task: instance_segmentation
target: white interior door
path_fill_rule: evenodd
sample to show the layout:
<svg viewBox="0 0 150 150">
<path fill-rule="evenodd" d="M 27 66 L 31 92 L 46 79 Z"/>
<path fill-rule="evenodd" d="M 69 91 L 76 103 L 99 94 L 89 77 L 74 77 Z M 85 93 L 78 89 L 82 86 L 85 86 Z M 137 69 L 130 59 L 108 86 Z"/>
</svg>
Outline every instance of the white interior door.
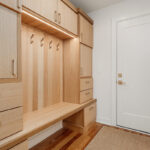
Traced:
<svg viewBox="0 0 150 150">
<path fill-rule="evenodd" d="M 117 71 L 118 75 L 117 94 L 117 124 L 121 126 L 138 130 L 150 133 L 150 13 L 149 15 L 145 15 L 130 19 L 119 22 L 117 28 Z"/>
</svg>

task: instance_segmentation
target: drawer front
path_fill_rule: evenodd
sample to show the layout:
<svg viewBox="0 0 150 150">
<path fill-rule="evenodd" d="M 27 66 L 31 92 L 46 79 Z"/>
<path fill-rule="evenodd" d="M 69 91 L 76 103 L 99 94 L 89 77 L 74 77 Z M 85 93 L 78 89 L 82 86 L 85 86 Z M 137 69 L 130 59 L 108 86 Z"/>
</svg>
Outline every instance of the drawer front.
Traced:
<svg viewBox="0 0 150 150">
<path fill-rule="evenodd" d="M 94 123 L 96 120 L 96 103 L 94 103 L 84 109 L 84 126 L 86 126 L 90 124 L 90 123 Z"/>
<path fill-rule="evenodd" d="M 83 103 L 87 101 L 92 99 L 93 97 L 93 89 L 89 89 L 91 90 L 88 90 L 80 92 L 80 103 Z"/>
<path fill-rule="evenodd" d="M 0 112 L 0 140 L 5 138 L 9 136 L 22 130 L 23 128 L 23 111 L 21 106 L 20 108 L 18 108 L 2 112 Z"/>
<path fill-rule="evenodd" d="M 93 79 L 91 78 L 86 78 L 84 79 L 80 79 L 80 91 L 89 90 L 87 89 L 92 89 L 93 87 Z"/>
<path fill-rule="evenodd" d="M 11 150 L 28 150 L 28 142 L 26 141 L 23 142 L 10 149 Z"/>
<path fill-rule="evenodd" d="M 11 109 L 22 106 L 23 101 L 22 98 L 23 97 L 22 94 L 22 83 L 13 83 L 9 84 L 0 84 L 0 111 L 4 111 L 10 109 Z"/>
</svg>

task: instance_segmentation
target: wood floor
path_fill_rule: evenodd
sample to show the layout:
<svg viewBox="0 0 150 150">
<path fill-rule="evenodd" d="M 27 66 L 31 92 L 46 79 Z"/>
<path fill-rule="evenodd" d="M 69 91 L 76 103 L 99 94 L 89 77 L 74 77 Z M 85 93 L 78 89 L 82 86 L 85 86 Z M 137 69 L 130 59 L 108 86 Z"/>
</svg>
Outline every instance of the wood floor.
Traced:
<svg viewBox="0 0 150 150">
<path fill-rule="evenodd" d="M 117 132 L 117 129 L 119 133 L 122 132 L 126 135 L 131 134 L 134 138 L 131 138 L 132 140 L 130 140 L 127 142 L 128 143 L 130 142 L 130 145 L 133 145 L 135 143 L 133 141 L 134 138 L 137 140 L 138 138 L 135 138 L 136 136 L 138 137 L 138 135 L 140 140 L 138 141 L 138 144 L 140 144 L 140 141 L 149 141 L 146 144 L 148 143 L 150 147 L 150 136 L 140 133 L 134 131 L 123 129 L 117 127 L 111 127 L 111 126 L 104 125 L 97 123 L 91 127 L 87 132 L 84 133 L 82 135 L 81 132 L 75 129 L 68 129 L 68 128 L 64 128 L 49 137 L 31 149 L 29 150 L 84 150 L 87 147 L 88 150 L 90 148 L 91 149 L 90 146 L 92 144 L 91 140 L 94 138 L 94 141 L 99 134 L 101 135 L 101 134 L 104 128 L 109 128 L 107 129 L 108 132 L 109 130 L 115 130 L 115 133 L 110 132 L 108 135 L 109 135 L 107 138 L 109 137 L 111 137 L 112 134 L 112 141 L 115 142 L 117 138 L 115 138 L 115 134 Z M 103 141 L 102 143 L 98 142 L 99 140 L 96 143 L 97 143 L 103 146 L 107 146 L 108 147 L 108 144 L 106 142 Z M 119 139 L 123 138 L 123 140 L 128 140 L 128 138 L 126 138 L 126 136 L 123 135 Z M 94 143 L 94 146 L 96 146 L 97 144 Z M 105 149 L 110 149 L 110 148 L 105 148 Z M 101 133 L 98 133 L 101 130 Z M 117 140 L 117 144 L 119 140 Z M 144 144 L 144 146 L 148 146 Z M 147 150 L 147 149 L 143 149 L 143 150 Z M 113 145 L 113 144 L 110 144 L 110 145 Z M 124 146 L 124 147 L 127 147 L 127 146 Z M 132 150 L 135 150 L 132 148 Z M 146 138 L 148 138 L 147 140 Z M 125 143 L 124 141 L 123 143 Z M 87 147 L 87 145 L 89 146 Z M 104 147 L 102 149 L 104 149 Z M 118 135 L 117 135 L 118 138 Z M 95 150 L 96 150 L 96 147 Z M 99 148 L 98 149 L 99 150 Z M 149 148 L 148 149 L 149 150 Z"/>
<path fill-rule="evenodd" d="M 84 149 L 88 144 L 95 136 L 103 126 L 99 124 L 96 124 L 90 128 L 86 133 L 81 134 L 79 131 L 71 129 L 64 128 L 60 130 L 37 145 L 31 149 L 29 150 L 84 150 Z"/>
</svg>

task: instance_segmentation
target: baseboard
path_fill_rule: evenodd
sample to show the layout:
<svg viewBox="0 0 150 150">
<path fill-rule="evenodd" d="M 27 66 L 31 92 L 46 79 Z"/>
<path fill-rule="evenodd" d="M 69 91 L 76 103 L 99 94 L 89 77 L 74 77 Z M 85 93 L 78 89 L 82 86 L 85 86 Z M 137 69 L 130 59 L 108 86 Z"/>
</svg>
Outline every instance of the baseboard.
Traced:
<svg viewBox="0 0 150 150">
<path fill-rule="evenodd" d="M 104 118 L 97 118 L 97 122 L 101 124 L 104 124 L 112 126 L 112 121 L 110 119 Z"/>
</svg>

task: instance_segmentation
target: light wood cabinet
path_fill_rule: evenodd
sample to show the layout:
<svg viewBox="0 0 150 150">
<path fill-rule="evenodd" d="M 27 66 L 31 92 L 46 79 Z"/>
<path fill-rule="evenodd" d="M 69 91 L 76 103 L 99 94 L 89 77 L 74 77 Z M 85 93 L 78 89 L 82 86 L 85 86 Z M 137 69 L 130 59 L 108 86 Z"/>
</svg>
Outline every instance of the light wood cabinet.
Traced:
<svg viewBox="0 0 150 150">
<path fill-rule="evenodd" d="M 92 100 L 93 96 L 93 90 L 91 89 L 89 90 L 88 90 L 80 92 L 80 103 L 83 103 L 89 101 L 87 100 Z"/>
<path fill-rule="evenodd" d="M 23 128 L 23 121 L 22 117 L 23 113 L 22 111 L 22 107 L 18 108 L 17 108 L 2 112 L 0 112 L 0 140 L 9 136 L 22 130 Z"/>
<path fill-rule="evenodd" d="M 23 142 L 8 150 L 28 150 L 28 142 L 26 141 Z"/>
<path fill-rule="evenodd" d="M 0 0 L 0 4 L 2 4 L 8 7 L 17 11 L 21 11 L 22 5 L 21 1 L 23 0 Z"/>
<path fill-rule="evenodd" d="M 78 32 L 77 28 L 78 22 L 78 17 L 76 13 L 63 2 L 61 1 L 63 0 L 58 0 L 58 24 L 62 26 L 64 28 L 73 33 L 77 35 L 78 33 L 76 32 Z"/>
<path fill-rule="evenodd" d="M 0 43 L 1 48 L 0 49 L 0 80 L 3 79 L 17 79 L 18 75 L 18 68 L 19 60 L 20 42 L 20 25 L 21 23 L 20 18 L 21 16 L 16 12 L 4 7 L 0 5 Z"/>
<path fill-rule="evenodd" d="M 78 15 L 69 7 L 61 0 L 35 0 L 23 0 L 23 6 L 47 19 L 55 23 L 60 26 L 76 35 L 78 34 Z"/>
<path fill-rule="evenodd" d="M 83 78 L 81 79 L 80 80 L 80 91 L 89 90 L 87 89 L 92 89 L 93 87 L 93 79 L 91 78 Z"/>
<path fill-rule="evenodd" d="M 51 21 L 56 22 L 57 22 L 57 14 L 58 0 L 41 0 L 43 1 L 39 0 L 23 0 L 23 6 L 24 6 L 29 9 L 38 14 L 46 18 Z"/>
<path fill-rule="evenodd" d="M 79 15 L 79 29 L 80 33 L 79 31 L 80 35 L 80 42 L 90 47 L 93 47 L 93 25 L 86 19 L 81 15 Z"/>
<path fill-rule="evenodd" d="M 83 103 L 93 98 L 93 94 L 90 90 L 90 92 L 86 97 L 86 93 L 88 93 L 88 91 L 82 92 L 80 94 L 80 91 L 91 89 L 92 89 L 92 83 L 89 83 L 89 85 L 85 85 L 86 82 L 90 82 L 92 81 L 87 81 L 84 83 L 79 83 L 83 80 L 80 80 L 81 77 L 81 79 L 86 78 L 84 79 L 93 77 L 92 76 L 92 49 L 89 47 L 84 45 L 79 42 L 79 39 L 71 39 L 73 40 L 68 40 L 64 41 L 64 101 L 68 102 L 77 103 Z M 80 84 L 82 84 L 81 90 L 80 88 Z"/>
<path fill-rule="evenodd" d="M 84 108 L 84 126 L 87 126 L 95 122 L 96 122 L 96 103 L 94 103 L 88 106 L 89 107 Z"/>
<path fill-rule="evenodd" d="M 96 121 L 96 102 L 95 102 L 93 103 L 92 103 L 86 107 L 82 110 L 75 114 L 64 120 L 64 125 L 67 127 L 73 127 L 71 126 L 75 127 L 73 126 L 80 128 L 82 132 L 87 131 Z"/>
<path fill-rule="evenodd" d="M 88 77 L 92 76 L 92 49 L 82 44 L 80 44 L 80 77 Z"/>
</svg>

